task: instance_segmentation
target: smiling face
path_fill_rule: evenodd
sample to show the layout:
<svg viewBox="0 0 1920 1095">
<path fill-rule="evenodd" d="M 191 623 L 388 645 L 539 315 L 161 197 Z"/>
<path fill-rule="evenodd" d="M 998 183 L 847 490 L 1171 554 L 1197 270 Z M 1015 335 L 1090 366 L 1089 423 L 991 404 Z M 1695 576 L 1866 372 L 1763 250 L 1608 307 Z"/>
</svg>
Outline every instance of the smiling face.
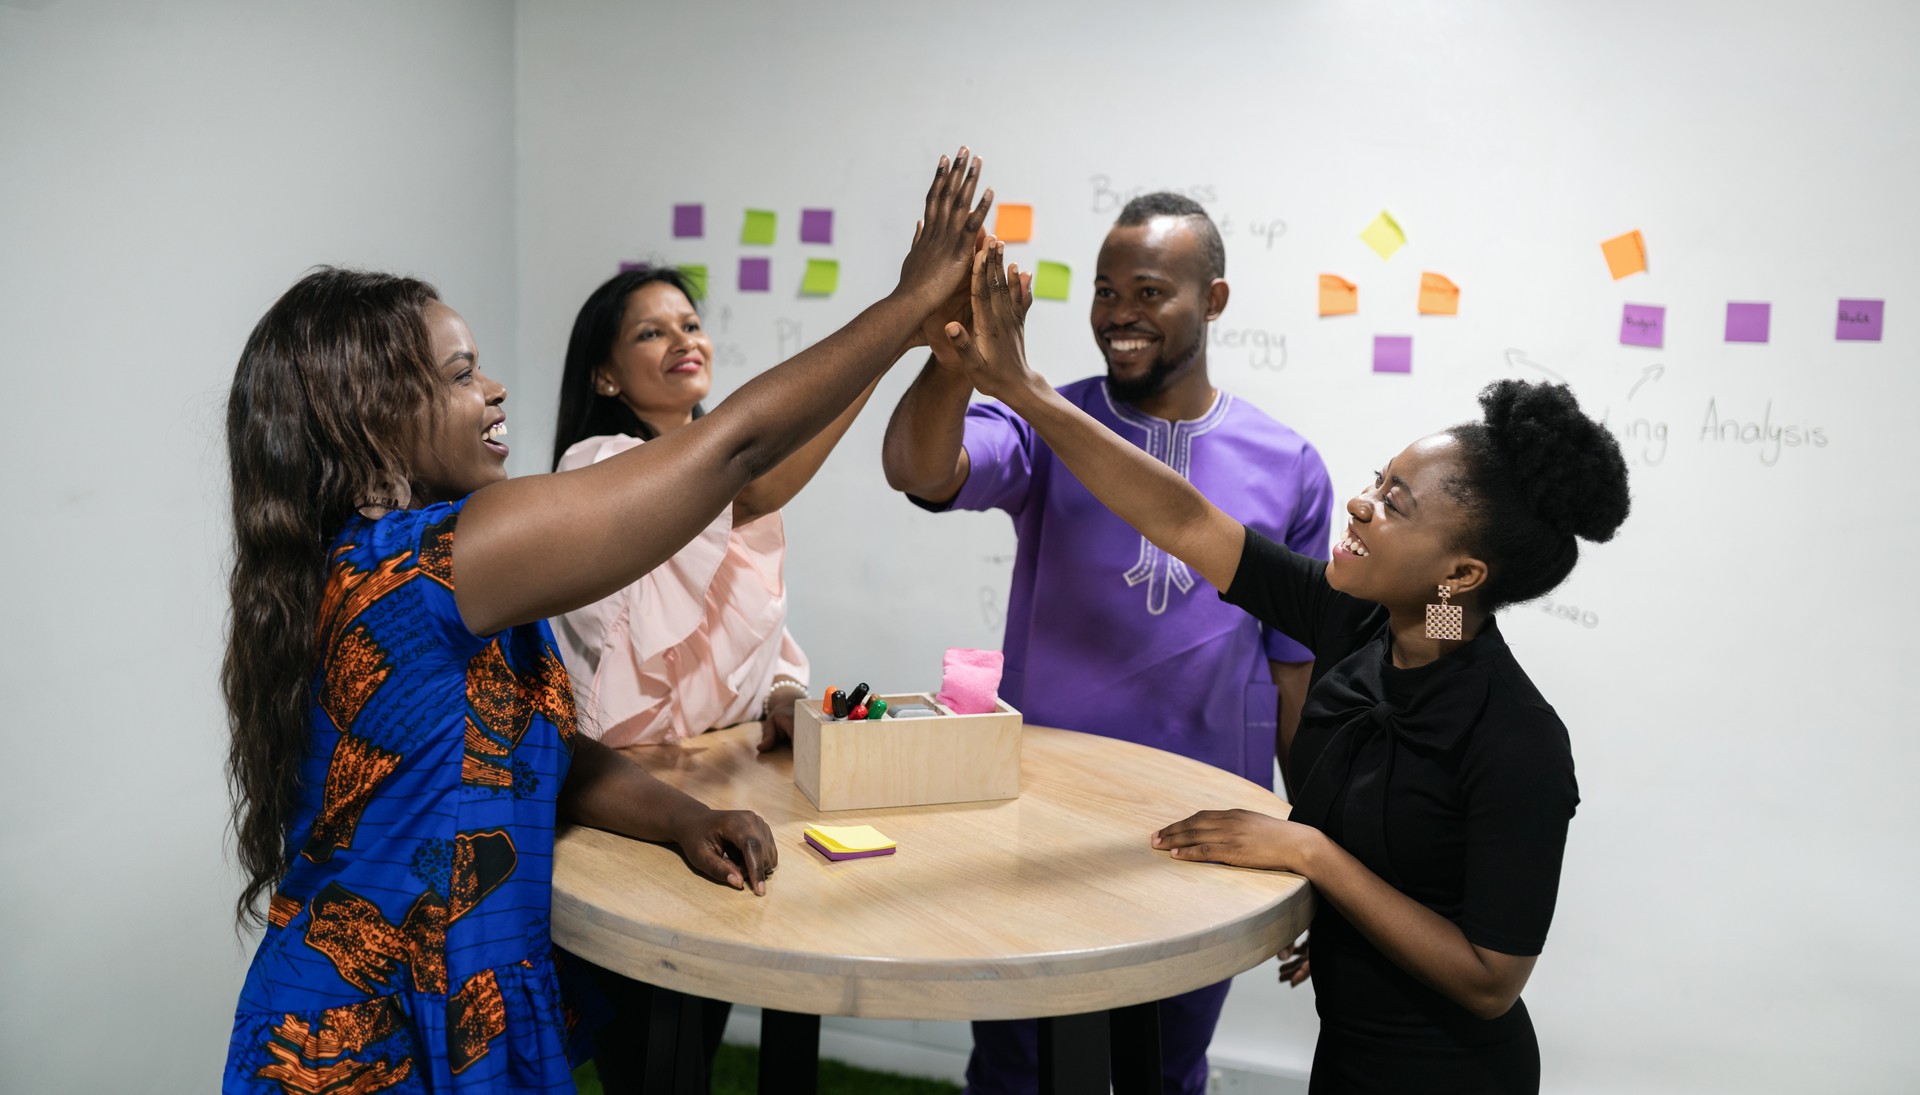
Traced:
<svg viewBox="0 0 1920 1095">
<path fill-rule="evenodd" d="M 428 302 L 422 312 L 437 370 L 438 402 L 428 428 L 417 438 L 412 456 L 414 502 L 428 504 L 461 498 L 485 485 L 506 479 L 506 418 L 503 406 L 507 389 L 480 371 L 473 339 L 461 315 L 439 301 Z"/>
<path fill-rule="evenodd" d="M 1436 597 L 1438 585 L 1445 583 L 1458 596 L 1469 594 L 1485 581 L 1486 564 L 1458 549 L 1466 522 L 1472 518 L 1445 485 L 1461 471 L 1461 448 L 1450 434 L 1441 433 L 1415 441 L 1377 473 L 1373 483 L 1347 503 L 1348 525 L 1333 549 L 1326 579 L 1334 588 L 1399 612 L 1415 612 Z"/>
<path fill-rule="evenodd" d="M 708 395 L 711 385 L 712 345 L 690 300 L 677 288 L 665 282 L 649 282 L 628 295 L 609 361 L 596 368 L 593 379 L 597 393 L 618 397 L 633 413 L 659 433 L 691 421 L 693 407 Z"/>
<path fill-rule="evenodd" d="M 1209 277 L 1203 246 L 1188 217 L 1155 216 L 1142 224 L 1116 227 L 1107 236 L 1099 257 L 1090 325 L 1107 363 L 1109 384 L 1117 398 L 1136 403 L 1166 390 L 1188 375 L 1204 371 L 1207 323 L 1221 314 L 1227 299 L 1226 281 Z"/>
</svg>

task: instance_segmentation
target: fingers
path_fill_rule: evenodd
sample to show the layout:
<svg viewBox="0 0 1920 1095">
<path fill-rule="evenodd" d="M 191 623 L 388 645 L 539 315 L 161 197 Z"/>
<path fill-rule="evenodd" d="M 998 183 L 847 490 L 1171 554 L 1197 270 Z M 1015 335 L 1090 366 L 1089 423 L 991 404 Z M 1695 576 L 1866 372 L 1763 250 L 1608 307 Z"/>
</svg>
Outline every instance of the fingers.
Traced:
<svg viewBox="0 0 1920 1095">
<path fill-rule="evenodd" d="M 1030 288 L 1032 275 L 1020 271 L 1016 263 L 1008 266 L 1008 276 L 1010 296 L 1014 307 L 1016 320 L 1023 322 L 1031 304 Z"/>
<path fill-rule="evenodd" d="M 760 740 L 756 748 L 757 752 L 764 753 L 773 749 L 778 743 L 779 736 L 771 717 L 763 720 Z"/>
<path fill-rule="evenodd" d="M 682 846 L 684 854 L 697 872 L 709 878 L 720 881 L 737 890 L 745 889 L 745 881 L 738 866 L 722 852 L 720 841 L 710 838 Z"/>
<path fill-rule="evenodd" d="M 975 232 L 983 231 L 987 218 L 988 213 L 994 201 L 994 191 L 989 187 L 984 193 L 976 207 L 965 219 L 965 227 Z"/>
<path fill-rule="evenodd" d="M 963 146 L 956 160 L 956 165 L 965 164 L 966 169 L 959 183 L 959 187 L 951 204 L 955 209 L 964 210 L 973 203 L 975 190 L 978 184 L 982 161 L 978 156 L 969 158 L 969 149 Z"/>
</svg>

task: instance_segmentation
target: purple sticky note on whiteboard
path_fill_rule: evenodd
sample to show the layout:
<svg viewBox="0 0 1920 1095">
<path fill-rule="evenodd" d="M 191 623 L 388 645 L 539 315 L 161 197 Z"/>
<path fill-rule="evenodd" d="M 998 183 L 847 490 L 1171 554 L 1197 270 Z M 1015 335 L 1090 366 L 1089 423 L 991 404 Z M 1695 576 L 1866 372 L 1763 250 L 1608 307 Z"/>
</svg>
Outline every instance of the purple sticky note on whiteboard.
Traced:
<svg viewBox="0 0 1920 1095">
<path fill-rule="evenodd" d="M 1731 342 L 1768 343 L 1770 330 L 1770 304 L 1762 302 L 1729 302 L 1727 308 L 1724 341 Z"/>
<path fill-rule="evenodd" d="M 770 290 L 770 259 L 763 257 L 742 257 L 739 262 L 738 283 L 739 290 L 745 292 L 765 292 Z"/>
<path fill-rule="evenodd" d="M 1395 373 L 1408 374 L 1411 370 L 1411 336 L 1376 336 L 1374 342 L 1373 371 L 1377 373 Z"/>
<path fill-rule="evenodd" d="M 704 233 L 703 213 L 704 209 L 703 204 L 697 203 L 675 204 L 673 215 L 673 235 L 677 238 L 701 238 Z"/>
<path fill-rule="evenodd" d="M 643 272 L 651 268 L 650 264 L 646 262 L 626 261 L 621 261 L 618 268 L 620 273 L 631 272 Z"/>
<path fill-rule="evenodd" d="M 815 243 L 828 244 L 832 243 L 833 213 L 832 209 L 803 209 L 801 217 L 800 238 L 802 243 Z"/>
<path fill-rule="evenodd" d="M 1884 300 L 1843 299 L 1838 302 L 1838 311 L 1836 325 L 1836 340 L 1881 341 Z"/>
<path fill-rule="evenodd" d="M 1626 304 L 1624 308 L 1619 340 L 1622 344 L 1658 348 L 1663 347 L 1664 321 L 1664 306 Z"/>
</svg>

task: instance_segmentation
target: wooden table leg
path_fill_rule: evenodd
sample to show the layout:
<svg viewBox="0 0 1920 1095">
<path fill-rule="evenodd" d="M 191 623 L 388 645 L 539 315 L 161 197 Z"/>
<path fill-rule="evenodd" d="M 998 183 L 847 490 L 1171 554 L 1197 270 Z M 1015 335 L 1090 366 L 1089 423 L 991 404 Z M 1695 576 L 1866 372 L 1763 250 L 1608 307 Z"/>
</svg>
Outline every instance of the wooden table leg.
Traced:
<svg viewBox="0 0 1920 1095">
<path fill-rule="evenodd" d="M 668 1093 L 672 1095 L 706 1095 L 709 1087 L 702 1021 L 703 1003 L 702 999 L 655 986 L 653 990 L 648 1021 L 644 1091 Z"/>
<path fill-rule="evenodd" d="M 1161 1046 L 1158 1002 L 1148 1002 L 1110 1011 L 1112 1085 L 1114 1095 L 1157 1095 L 1161 1090 Z"/>
<path fill-rule="evenodd" d="M 1109 1095 L 1109 1012 L 1090 1013 L 1039 1019 L 1039 1090 L 1042 1095 Z"/>
<path fill-rule="evenodd" d="M 761 1019 L 761 1036 L 758 1081 L 758 1090 L 764 1095 L 816 1095 L 818 1087 L 819 1038 L 820 1016 L 763 1009 Z"/>
</svg>

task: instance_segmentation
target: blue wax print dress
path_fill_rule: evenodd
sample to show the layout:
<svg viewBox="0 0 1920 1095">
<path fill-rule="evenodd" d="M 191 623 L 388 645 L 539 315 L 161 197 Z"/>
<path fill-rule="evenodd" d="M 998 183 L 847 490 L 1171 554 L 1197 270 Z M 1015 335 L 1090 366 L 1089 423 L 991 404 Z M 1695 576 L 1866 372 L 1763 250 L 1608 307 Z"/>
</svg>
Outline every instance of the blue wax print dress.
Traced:
<svg viewBox="0 0 1920 1095">
<path fill-rule="evenodd" d="M 569 1011 L 561 1001 L 548 917 L 557 798 L 568 769 L 575 722 L 571 685 L 544 620 L 480 638 L 466 628 L 455 604 L 451 570 L 453 534 L 463 501 L 350 521 L 334 544 L 320 612 L 311 741 L 303 766 L 290 843 L 292 865 L 270 899 L 269 922 L 240 995 L 222 1089 L 230 1093 L 570 1092 Z"/>
</svg>

